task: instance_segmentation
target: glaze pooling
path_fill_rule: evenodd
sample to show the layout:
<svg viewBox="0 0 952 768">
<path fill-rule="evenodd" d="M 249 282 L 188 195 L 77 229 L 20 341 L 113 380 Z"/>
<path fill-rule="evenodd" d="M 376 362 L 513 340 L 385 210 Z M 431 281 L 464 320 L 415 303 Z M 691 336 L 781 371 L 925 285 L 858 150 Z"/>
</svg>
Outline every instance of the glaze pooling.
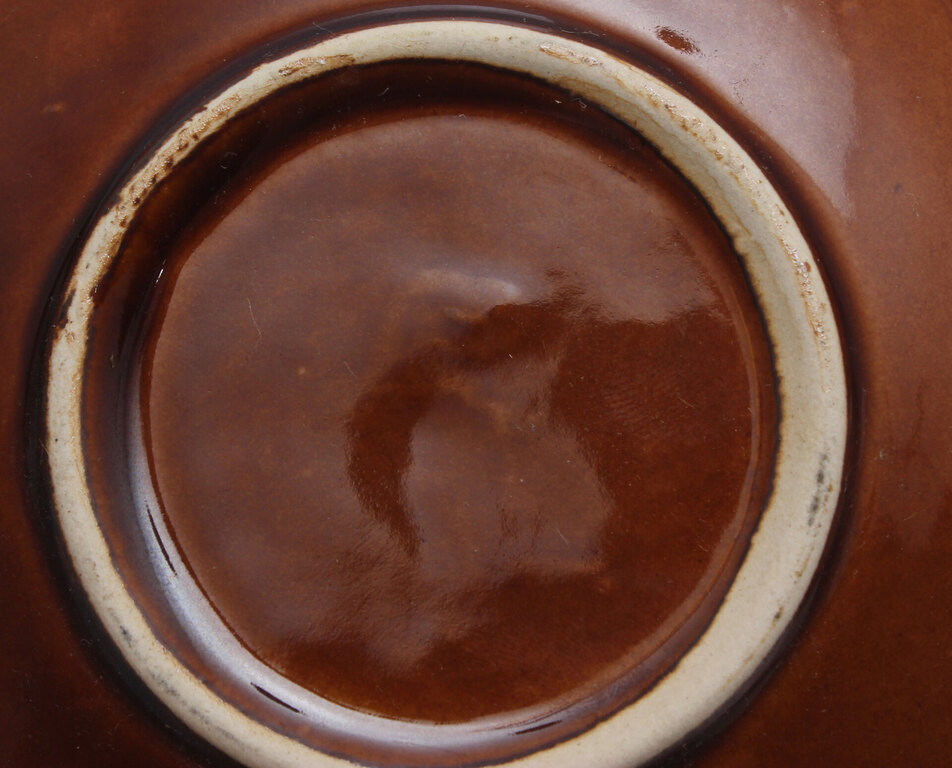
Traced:
<svg viewBox="0 0 952 768">
<path fill-rule="evenodd" d="M 448 99 L 444 89 L 462 79 L 457 66 L 432 85 L 432 74 L 404 64 L 399 72 L 368 72 L 365 90 L 390 91 L 389 111 L 345 106 L 318 130 L 255 157 L 212 198 L 167 254 L 159 312 L 150 330 L 143 401 L 154 482 L 180 553 L 225 622 L 259 659 L 322 697 L 373 714 L 420 721 L 465 722 L 487 717 L 532 721 L 569 709 L 573 714 L 537 738 L 553 739 L 630 700 L 681 654 L 718 605 L 761 505 L 770 467 L 773 397 L 764 332 L 731 246 L 695 193 L 626 128 L 555 91 L 467 67 L 472 92 Z"/>
</svg>

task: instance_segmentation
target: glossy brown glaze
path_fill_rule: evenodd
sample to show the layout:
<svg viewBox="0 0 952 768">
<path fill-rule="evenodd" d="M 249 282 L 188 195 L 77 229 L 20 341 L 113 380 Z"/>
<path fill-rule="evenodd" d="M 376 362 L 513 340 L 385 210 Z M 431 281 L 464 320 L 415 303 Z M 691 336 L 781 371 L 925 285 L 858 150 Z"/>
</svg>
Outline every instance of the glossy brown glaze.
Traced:
<svg viewBox="0 0 952 768">
<path fill-rule="evenodd" d="M 720 724 L 732 723 L 714 741 L 692 742 L 670 760 L 677 765 L 714 766 L 944 764 L 952 736 L 948 699 L 952 538 L 949 492 L 952 462 L 948 452 L 952 371 L 946 340 L 952 328 L 948 298 L 952 292 L 947 257 L 952 230 L 947 129 L 951 119 L 952 26 L 947 3 L 669 3 L 657 10 L 624 3 L 535 2 L 519 11 L 562 15 L 558 27 L 600 30 L 707 106 L 766 165 L 815 242 L 838 304 L 852 366 L 855 403 L 852 462 L 838 535 L 797 640 L 779 656 L 762 686 Z M 74 7 L 41 2 L 11 7 L 0 13 L 0 58 L 8 75 L 0 84 L 0 173 L 0 268 L 3 372 L 0 378 L 2 580 L 0 763 L 11 765 L 177 766 L 228 765 L 229 760 L 196 744 L 127 679 L 83 614 L 59 561 L 37 468 L 41 463 L 29 407 L 38 386 L 28 375 L 49 293 L 82 221 L 122 165 L 192 88 L 259 45 L 335 15 L 366 9 L 358 3 L 305 1 L 278 6 L 254 0 L 196 3 L 91 3 Z M 657 30 L 669 29 L 695 46 L 693 53 L 664 42 Z"/>
<path fill-rule="evenodd" d="M 163 603 L 161 580 L 150 577 L 145 542 L 161 520 L 187 567 L 228 628 L 265 664 L 323 698 L 366 713 L 435 723 L 512 722 L 488 752 L 461 751 L 460 759 L 497 758 L 561 738 L 628 703 L 671 666 L 709 622 L 733 576 L 769 487 L 776 409 L 769 353 L 757 310 L 732 247 L 700 199 L 631 129 L 563 92 L 473 66 L 409 64 L 347 71 L 267 101 L 206 147 L 158 191 L 140 214 L 115 270 L 99 291 L 88 373 L 89 465 L 99 515 L 139 599 L 198 675 L 214 679 L 216 662 L 203 658 Z M 379 762 L 403 762 L 399 752 L 326 739 L 315 726 L 314 741 Z M 412 754 L 414 764 L 441 763 L 454 748 L 447 740 L 436 755 Z M 147 455 L 131 478 L 129 459 L 139 431 Z M 246 680 L 223 686 L 253 708 Z M 137 527 L 133 508 L 154 493 Z"/>
</svg>

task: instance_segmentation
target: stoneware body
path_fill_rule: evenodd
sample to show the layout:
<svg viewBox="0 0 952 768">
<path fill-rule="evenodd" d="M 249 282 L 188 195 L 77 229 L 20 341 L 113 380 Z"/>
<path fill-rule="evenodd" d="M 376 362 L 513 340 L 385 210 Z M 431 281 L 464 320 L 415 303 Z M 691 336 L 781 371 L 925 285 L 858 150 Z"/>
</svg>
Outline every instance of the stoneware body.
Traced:
<svg viewBox="0 0 952 768">
<path fill-rule="evenodd" d="M 0 10 L 0 170 L 1 465 L 0 765 L 312 765 L 312 751 L 373 765 L 493 763 L 692 766 L 944 764 L 951 743 L 952 361 L 952 216 L 952 8 L 946 3 L 536 3 L 497 7 L 211 1 L 197 4 L 33 4 Z M 361 58 L 335 38 L 403 23 L 413 53 Z M 270 66 L 279 85 L 245 114 L 238 107 L 247 73 Z M 525 31 L 479 54 L 479 21 Z M 612 90 L 620 83 L 645 95 L 635 111 Z"/>
</svg>

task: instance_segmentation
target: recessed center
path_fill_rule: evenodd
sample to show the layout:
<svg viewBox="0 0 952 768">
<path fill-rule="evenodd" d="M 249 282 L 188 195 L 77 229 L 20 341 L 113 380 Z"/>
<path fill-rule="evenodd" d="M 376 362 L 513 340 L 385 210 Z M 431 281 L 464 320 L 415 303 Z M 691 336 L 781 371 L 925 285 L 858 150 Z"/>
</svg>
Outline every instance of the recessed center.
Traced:
<svg viewBox="0 0 952 768">
<path fill-rule="evenodd" d="M 242 163 L 169 248 L 144 349 L 141 404 L 152 479 L 169 531 L 195 579 L 226 625 L 259 660 L 315 694 L 353 709 L 394 718 L 448 723 L 512 713 L 535 717 L 591 701 L 591 716 L 629 701 L 675 661 L 706 626 L 726 591 L 761 507 L 771 467 L 775 406 L 766 336 L 737 258 L 713 216 L 691 188 L 627 127 L 555 90 L 472 67 L 406 64 L 349 74 L 346 86 L 364 95 L 270 143 L 267 151 L 218 158 Z"/>
</svg>

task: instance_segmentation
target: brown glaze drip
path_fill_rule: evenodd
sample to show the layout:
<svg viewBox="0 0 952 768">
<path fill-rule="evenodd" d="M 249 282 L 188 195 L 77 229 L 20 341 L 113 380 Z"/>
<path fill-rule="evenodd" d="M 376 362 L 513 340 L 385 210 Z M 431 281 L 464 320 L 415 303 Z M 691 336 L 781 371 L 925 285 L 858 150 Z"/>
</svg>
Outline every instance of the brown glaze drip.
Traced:
<svg viewBox="0 0 952 768">
<path fill-rule="evenodd" d="M 683 53 L 694 54 L 700 52 L 696 43 L 689 38 L 675 30 L 669 27 L 656 27 L 655 32 L 659 40 L 676 50 Z"/>
<path fill-rule="evenodd" d="M 384 717 L 438 723 L 510 722 L 509 735 L 471 759 L 498 758 L 575 732 L 637 696 L 677 660 L 710 620 L 733 576 L 768 489 L 776 410 L 766 340 L 735 253 L 697 194 L 628 129 L 563 92 L 473 66 L 408 64 L 348 71 L 265 105 L 211 143 L 160 189 L 134 225 L 118 269 L 100 292 L 89 399 L 121 403 L 137 390 L 122 372 L 142 369 L 141 413 L 154 488 L 175 545 L 217 613 L 248 649 L 275 670 L 331 702 Z M 104 521 L 118 532 L 115 555 L 129 570 L 142 569 L 141 540 L 152 535 L 153 519 L 134 534 L 117 483 L 128 466 L 107 407 L 90 416 L 108 459 L 91 467 Z M 208 665 L 166 617 L 157 626 L 196 670 Z M 397 753 L 370 751 L 351 735 L 333 748 L 388 763 Z M 155 301 L 142 304 L 160 268 Z"/>
</svg>

